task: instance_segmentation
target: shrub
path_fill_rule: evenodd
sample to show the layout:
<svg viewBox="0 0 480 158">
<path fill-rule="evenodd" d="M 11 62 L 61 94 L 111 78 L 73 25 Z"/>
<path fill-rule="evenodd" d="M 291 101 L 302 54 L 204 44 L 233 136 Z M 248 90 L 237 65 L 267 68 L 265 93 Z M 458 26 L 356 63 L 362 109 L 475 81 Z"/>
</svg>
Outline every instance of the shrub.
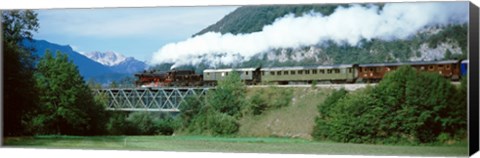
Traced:
<svg viewBox="0 0 480 158">
<path fill-rule="evenodd" d="M 180 105 L 179 110 L 181 111 L 179 115 L 181 124 L 181 128 L 187 128 L 191 123 L 194 118 L 199 115 L 202 109 L 205 106 L 204 101 L 199 98 L 193 97 L 187 97 L 184 102 Z"/>
<path fill-rule="evenodd" d="M 178 121 L 177 121 L 173 118 L 169 116 L 164 117 L 166 118 L 159 118 L 154 120 L 154 126 L 155 132 L 156 134 L 165 135 L 172 135 L 175 131 L 175 129 L 178 129 L 179 125 Z"/>
<path fill-rule="evenodd" d="M 274 86 L 264 89 L 259 89 L 254 91 L 250 98 L 247 99 L 247 105 L 245 111 L 254 115 L 259 115 L 263 113 L 265 111 L 269 109 L 276 109 L 290 105 L 291 100 L 293 95 L 293 90 L 289 88 L 285 88 L 273 87 Z"/>
<path fill-rule="evenodd" d="M 217 113 L 212 113 L 209 117 L 207 124 L 212 135 L 228 135 L 235 134 L 239 129 L 239 125 L 234 117 L 231 116 L 223 113 Z"/>
<path fill-rule="evenodd" d="M 109 122 L 107 124 L 107 130 L 109 134 L 114 135 L 123 135 L 127 134 L 127 131 L 130 131 L 131 127 L 130 123 L 126 121 L 126 114 L 122 113 L 113 113 L 110 118 Z"/>
<path fill-rule="evenodd" d="M 258 94 L 254 94 L 249 100 L 249 105 L 247 111 L 252 113 L 254 115 L 259 115 L 263 113 L 268 108 L 268 104 L 263 98 L 262 100 L 262 96 Z"/>
<path fill-rule="evenodd" d="M 129 114 L 114 112 L 107 125 L 107 129 L 110 135 L 154 135 L 158 134 L 165 135 L 170 135 L 174 133 L 175 129 L 178 129 L 179 123 L 175 118 L 171 116 L 167 113 L 151 112 L 134 112 Z"/>
</svg>

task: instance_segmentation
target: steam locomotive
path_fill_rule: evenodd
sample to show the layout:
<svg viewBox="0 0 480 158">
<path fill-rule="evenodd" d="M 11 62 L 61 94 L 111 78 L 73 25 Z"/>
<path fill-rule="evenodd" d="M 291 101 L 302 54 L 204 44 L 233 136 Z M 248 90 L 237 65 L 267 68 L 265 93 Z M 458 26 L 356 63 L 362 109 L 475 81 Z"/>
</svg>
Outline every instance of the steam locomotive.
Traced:
<svg viewBox="0 0 480 158">
<path fill-rule="evenodd" d="M 199 86 L 203 85 L 202 76 L 202 75 L 195 74 L 195 72 L 191 70 L 172 70 L 165 72 L 149 71 L 145 71 L 142 73 L 138 73 L 134 75 L 137 77 L 136 86 L 139 87 L 159 87 L 182 86 Z"/>
<path fill-rule="evenodd" d="M 134 75 L 139 79 L 136 82 L 137 87 L 159 87 L 182 86 L 215 86 L 219 80 L 223 80 L 227 76 L 234 72 L 238 73 L 242 81 L 249 85 L 259 84 L 263 82 L 268 83 L 274 83 L 282 85 L 291 84 L 309 84 L 315 82 L 344 83 L 367 82 L 377 82 L 381 80 L 385 74 L 396 69 L 401 66 L 405 65 L 409 65 L 420 71 L 432 72 L 437 73 L 451 80 L 456 81 L 460 79 L 462 75 L 467 75 L 468 60 L 446 60 L 442 61 L 427 61 L 396 63 L 355 64 L 349 64 L 322 66 L 300 66 L 294 67 L 246 68 L 214 69 L 205 69 L 202 74 L 197 74 L 191 70 L 172 70 L 164 72 L 150 71 L 146 71 Z"/>
</svg>

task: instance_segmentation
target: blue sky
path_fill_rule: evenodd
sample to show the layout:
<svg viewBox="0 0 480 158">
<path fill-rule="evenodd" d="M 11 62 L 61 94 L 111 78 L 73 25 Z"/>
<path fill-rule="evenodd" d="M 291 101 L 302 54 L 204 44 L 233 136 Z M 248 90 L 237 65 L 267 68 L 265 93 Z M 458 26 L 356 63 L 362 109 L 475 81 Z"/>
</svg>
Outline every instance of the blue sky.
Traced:
<svg viewBox="0 0 480 158">
<path fill-rule="evenodd" d="M 188 38 L 193 34 L 198 32 L 202 29 L 216 22 L 238 7 L 231 6 L 216 6 L 214 7 L 167 7 L 145 8 L 128 8 L 64 9 L 37 10 L 39 20 L 40 24 L 40 28 L 34 36 L 35 39 L 41 39 L 63 45 L 69 45 L 76 50 L 80 52 L 105 51 L 114 51 L 123 54 L 127 56 L 131 56 L 143 61 L 150 60 L 154 52 L 158 51 L 163 45 L 184 40 Z"/>
</svg>

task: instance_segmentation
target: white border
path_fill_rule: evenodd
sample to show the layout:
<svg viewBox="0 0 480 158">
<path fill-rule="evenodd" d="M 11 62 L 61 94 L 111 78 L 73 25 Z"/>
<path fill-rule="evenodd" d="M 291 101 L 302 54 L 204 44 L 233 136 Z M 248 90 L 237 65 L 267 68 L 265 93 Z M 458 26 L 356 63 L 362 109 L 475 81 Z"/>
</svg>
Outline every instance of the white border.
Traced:
<svg viewBox="0 0 480 158">
<path fill-rule="evenodd" d="M 166 0 L 161 1 L 155 0 L 0 0 L 0 9 L 37 9 L 60 8 L 87 8 L 110 7 L 145 7 L 168 6 L 191 6 L 224 5 L 243 5 L 280 4 L 300 4 L 323 3 L 357 3 L 392 2 L 431 2 L 432 0 L 345 0 L 340 1 L 328 0 L 256 0 L 226 0 L 222 1 L 214 0 Z M 434 0 L 432 1 L 453 1 L 451 0 Z"/>
</svg>

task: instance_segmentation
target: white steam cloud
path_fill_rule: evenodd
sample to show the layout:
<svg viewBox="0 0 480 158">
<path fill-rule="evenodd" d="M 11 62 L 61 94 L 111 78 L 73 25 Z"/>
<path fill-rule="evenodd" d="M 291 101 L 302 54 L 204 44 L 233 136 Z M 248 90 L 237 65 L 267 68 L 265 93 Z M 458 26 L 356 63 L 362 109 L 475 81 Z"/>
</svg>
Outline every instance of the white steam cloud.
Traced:
<svg viewBox="0 0 480 158">
<path fill-rule="evenodd" d="M 468 22 L 468 3 L 464 2 L 442 2 L 438 3 L 392 3 L 386 4 L 381 10 L 377 5 L 365 6 L 355 5 L 348 7 L 338 7 L 330 16 L 325 16 L 318 13 L 309 13 L 297 18 L 290 14 L 276 20 L 273 24 L 263 27 L 263 31 L 246 34 L 238 34 L 238 35 L 209 32 L 202 35 L 193 37 L 181 42 L 167 44 L 154 53 L 151 63 L 155 64 L 167 62 L 174 62 L 174 66 L 188 64 L 197 64 L 203 60 L 207 60 L 213 65 L 218 62 L 225 63 L 234 63 L 244 59 L 248 59 L 259 53 L 278 48 L 293 48 L 301 46 L 306 46 L 318 44 L 329 40 L 339 44 L 346 44 L 354 46 L 358 44 L 360 40 L 364 39 L 368 40 L 375 39 L 387 40 L 404 39 L 418 32 L 419 30 L 428 26 L 443 25 Z M 218 54 L 222 54 L 219 58 Z"/>
</svg>

